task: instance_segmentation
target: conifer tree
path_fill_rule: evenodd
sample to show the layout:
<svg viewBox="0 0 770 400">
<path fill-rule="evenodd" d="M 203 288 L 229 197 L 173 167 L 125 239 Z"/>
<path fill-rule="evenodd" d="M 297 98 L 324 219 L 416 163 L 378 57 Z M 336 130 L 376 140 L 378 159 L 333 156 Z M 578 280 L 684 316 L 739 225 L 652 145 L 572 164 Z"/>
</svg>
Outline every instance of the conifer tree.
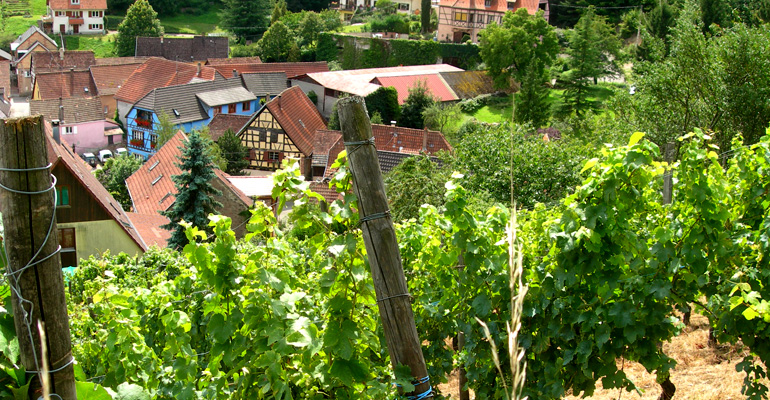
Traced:
<svg viewBox="0 0 770 400">
<path fill-rule="evenodd" d="M 179 224 L 182 220 L 188 222 L 202 230 L 208 232 L 212 231 L 208 226 L 208 215 L 213 213 L 218 215 L 217 208 L 223 206 L 212 197 L 222 194 L 209 183 L 215 176 L 213 164 L 209 151 L 209 145 L 203 137 L 194 130 L 189 136 L 185 146 L 182 150 L 179 167 L 183 170 L 181 174 L 172 177 L 177 191 L 176 198 L 170 209 L 161 213 L 170 219 L 170 223 L 161 227 L 172 231 L 172 235 L 168 242 L 168 246 L 175 249 L 181 249 L 187 242 L 184 227 Z"/>
</svg>

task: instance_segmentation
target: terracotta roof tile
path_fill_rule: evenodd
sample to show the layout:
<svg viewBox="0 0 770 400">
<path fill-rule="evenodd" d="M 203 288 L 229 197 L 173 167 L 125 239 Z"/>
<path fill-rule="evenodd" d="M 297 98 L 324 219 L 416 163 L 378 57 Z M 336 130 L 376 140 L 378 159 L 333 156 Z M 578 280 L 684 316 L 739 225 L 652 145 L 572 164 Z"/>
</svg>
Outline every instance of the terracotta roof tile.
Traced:
<svg viewBox="0 0 770 400">
<path fill-rule="evenodd" d="M 46 122 L 45 125 L 49 162 L 54 166 L 61 162 L 90 194 L 95 201 L 102 207 L 104 211 L 112 217 L 117 223 L 142 250 L 146 251 L 147 247 L 136 229 L 120 205 L 95 177 L 85 162 L 70 151 L 69 146 L 63 139 L 59 145 L 55 142 L 52 136 L 52 128 L 50 124 Z"/>
<path fill-rule="evenodd" d="M 108 95 L 114 95 L 131 75 L 141 64 L 139 63 L 131 64 L 103 65 L 90 66 L 90 72 L 93 82 L 96 87 L 99 96 Z"/>
<path fill-rule="evenodd" d="M 458 100 L 457 96 L 440 76 L 437 72 L 436 74 L 414 75 L 390 77 L 378 77 L 372 81 L 384 87 L 394 87 L 397 91 L 399 104 L 403 104 L 409 93 L 409 89 L 416 86 L 420 81 L 424 82 L 428 90 L 429 94 L 443 102 Z"/>
<path fill-rule="evenodd" d="M 18 36 L 16 40 L 11 43 L 11 50 L 27 50 L 23 48 L 19 49 L 18 46 L 28 39 L 36 32 L 40 34 L 45 38 L 47 38 L 54 47 L 58 47 L 57 46 L 56 42 L 35 25 L 31 25 L 25 32 Z"/>
<path fill-rule="evenodd" d="M 228 56 L 229 50 L 229 41 L 227 37 L 194 36 L 193 38 L 144 37 L 136 37 L 136 49 L 135 56 L 146 56 L 161 57 L 171 60 L 184 62 L 199 61 L 204 61 L 210 58 L 223 58 Z"/>
<path fill-rule="evenodd" d="M 324 197 L 325 201 L 329 204 L 338 199 L 342 199 L 343 195 L 339 193 L 334 189 L 330 188 L 328 182 L 311 182 L 309 188 L 312 191 L 319 194 Z"/>
<path fill-rule="evenodd" d="M 74 4 L 69 0 L 49 0 L 48 5 L 53 10 L 75 9 L 90 10 L 107 10 L 107 0 L 80 0 L 78 4 Z"/>
<path fill-rule="evenodd" d="M 326 122 L 317 109 L 300 87 L 296 86 L 285 90 L 280 94 L 265 104 L 265 106 L 302 153 L 309 155 L 313 153 L 315 131 L 321 129 L 326 129 Z M 253 119 L 260 113 L 256 113 Z"/>
<path fill-rule="evenodd" d="M 170 207 L 174 202 L 177 191 L 171 177 L 175 175 L 179 175 L 182 171 L 178 165 L 182 150 L 188 137 L 180 130 L 139 168 L 136 172 L 129 177 L 126 182 L 134 207 L 135 213 L 156 215 Z M 215 168 L 216 178 L 222 181 L 225 186 L 229 189 L 247 206 L 251 206 L 254 202 L 230 183 L 227 179 L 227 175 Z"/>
<path fill-rule="evenodd" d="M 38 73 L 35 76 L 35 85 L 38 89 L 39 97 L 40 100 L 46 100 L 75 97 L 80 98 L 92 97 L 97 95 L 97 89 L 93 81 L 91 74 L 88 70 L 83 70 L 77 71 L 69 70 L 69 71 Z"/>
<path fill-rule="evenodd" d="M 167 247 L 168 240 L 171 238 L 171 231 L 160 227 L 171 222 L 168 218 L 158 214 L 140 214 L 130 212 L 126 214 L 129 218 L 138 232 L 147 247 L 155 246 L 161 248 Z"/>
<path fill-rule="evenodd" d="M 250 120 L 252 116 L 233 114 L 224 114 L 220 113 L 215 115 L 209 123 L 209 134 L 212 140 L 217 141 L 228 129 L 237 134 Z"/>
<path fill-rule="evenodd" d="M 197 66 L 179 62 L 171 61 L 156 57 L 152 57 L 146 61 L 132 73 L 115 95 L 115 99 L 133 104 L 153 90 L 157 88 L 188 83 L 192 80 L 213 80 L 215 76 L 216 72 L 213 68 L 203 66 L 199 77 Z"/>
<path fill-rule="evenodd" d="M 64 116 L 62 124 L 76 124 L 88 122 L 104 120 L 104 114 L 101 102 L 98 98 L 67 98 L 60 101 L 59 99 L 41 100 L 31 100 L 29 104 L 31 115 L 42 114 L 48 122 L 54 119 L 59 119 L 59 105 L 63 106 Z"/>
<path fill-rule="evenodd" d="M 329 71 L 327 62 L 307 62 L 263 63 L 254 61 L 241 64 L 229 64 L 211 65 L 225 77 L 232 77 L 233 70 L 237 70 L 238 74 L 264 72 L 285 72 L 289 79 L 305 74 L 312 73 Z"/>
<path fill-rule="evenodd" d="M 216 65 L 246 64 L 251 63 L 261 63 L 260 57 L 257 56 L 253 57 L 244 57 L 222 58 L 210 58 L 206 61 L 205 65 L 215 66 Z"/>
<path fill-rule="evenodd" d="M 31 68 L 34 74 L 49 72 L 58 72 L 64 70 L 69 70 L 73 68 L 77 70 L 85 70 L 96 63 L 93 51 L 64 51 L 63 59 L 60 52 L 53 51 L 51 52 L 37 52 L 33 53 L 31 61 Z"/>
</svg>

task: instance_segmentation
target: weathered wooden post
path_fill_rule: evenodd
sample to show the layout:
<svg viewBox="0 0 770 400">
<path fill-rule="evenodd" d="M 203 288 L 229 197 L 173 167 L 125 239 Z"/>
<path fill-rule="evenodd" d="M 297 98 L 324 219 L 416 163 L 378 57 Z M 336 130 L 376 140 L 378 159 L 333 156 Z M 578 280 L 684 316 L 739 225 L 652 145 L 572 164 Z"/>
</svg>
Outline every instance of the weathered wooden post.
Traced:
<svg viewBox="0 0 770 400">
<path fill-rule="evenodd" d="M 387 344 L 393 367 L 404 365 L 410 367 L 415 384 L 415 391 L 408 394 L 417 399 L 432 397 L 432 391 L 411 306 L 411 297 L 408 291 L 392 220 L 391 220 L 383 181 L 372 134 L 371 126 L 363 98 L 355 96 L 339 100 L 338 113 L 353 180 L 353 190 L 358 199 L 358 204 L 361 227 L 373 278 L 378 305 Z"/>
<path fill-rule="evenodd" d="M 673 173 L 669 166 L 664 174 L 663 193 L 662 204 L 669 204 L 672 202 L 673 188 Z M 671 382 L 670 377 L 666 377 L 666 379 L 660 384 L 662 392 L 657 400 L 669 400 L 673 397 L 676 390 L 675 385 Z M 666 144 L 664 156 L 664 160 L 670 165 L 676 160 L 677 147 L 676 143 L 670 142 Z M 686 324 L 689 324 L 690 314 L 690 310 L 688 306 L 685 314 Z"/>
<path fill-rule="evenodd" d="M 8 280 L 12 290 L 14 320 L 21 353 L 21 360 L 32 381 L 29 392 L 31 399 L 37 399 L 40 394 L 41 381 L 39 375 L 43 365 L 38 321 L 42 321 L 45 327 L 47 362 L 51 376 L 50 393 L 59 395 L 62 400 L 76 400 L 76 393 L 70 335 L 60 259 L 58 255 L 59 244 L 56 226 L 54 197 L 55 189 L 51 176 L 42 116 L 2 120 L 0 128 L 0 206 L 5 232 L 8 266 Z"/>
</svg>

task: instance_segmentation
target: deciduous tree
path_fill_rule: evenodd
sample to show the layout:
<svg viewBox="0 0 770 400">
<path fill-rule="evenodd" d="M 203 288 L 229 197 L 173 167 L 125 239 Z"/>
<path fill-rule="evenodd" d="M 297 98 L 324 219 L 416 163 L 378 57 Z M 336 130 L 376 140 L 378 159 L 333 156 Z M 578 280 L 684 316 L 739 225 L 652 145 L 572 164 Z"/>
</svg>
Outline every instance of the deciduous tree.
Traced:
<svg viewBox="0 0 770 400">
<path fill-rule="evenodd" d="M 286 61 L 295 38 L 291 35 L 289 30 L 283 22 L 278 21 L 267 30 L 257 44 L 260 54 L 261 60 L 268 62 Z"/>
<path fill-rule="evenodd" d="M 222 152 L 227 164 L 225 172 L 231 175 L 244 175 L 243 171 L 249 164 L 248 160 L 246 159 L 248 155 L 248 149 L 242 144 L 240 139 L 232 130 L 228 129 L 219 139 L 217 143 Z"/>
<path fill-rule="evenodd" d="M 138 158 L 128 155 L 116 157 L 108 159 L 103 166 L 95 171 L 95 176 L 110 193 L 121 205 L 125 211 L 130 211 L 132 204 L 125 181 L 130 176 L 141 167 L 142 161 Z"/>
<path fill-rule="evenodd" d="M 419 129 L 424 129 L 424 122 L 423 111 L 435 103 L 435 99 L 429 93 L 426 82 L 418 80 L 414 86 L 409 88 L 409 93 L 402 107 L 400 119 L 396 122 L 398 126 Z"/>
<path fill-rule="evenodd" d="M 157 14 L 147 0 L 136 0 L 128 9 L 125 17 L 118 27 L 118 31 L 116 45 L 116 49 L 118 56 L 135 56 L 135 51 L 136 37 L 140 36 L 145 37 L 157 37 L 163 35 L 163 29 L 160 22 L 157 18 Z"/>
<path fill-rule="evenodd" d="M 378 112 L 385 123 L 389 123 L 392 121 L 398 121 L 401 110 L 398 101 L 398 91 L 393 87 L 381 87 L 376 90 L 365 97 L 366 106 L 370 116 L 373 116 L 375 112 Z"/>
<path fill-rule="evenodd" d="M 176 199 L 171 208 L 161 213 L 170 219 L 170 223 L 162 227 L 172 231 L 172 235 L 168 243 L 169 247 L 180 249 L 188 242 L 185 233 L 185 228 L 180 225 L 180 221 L 185 221 L 206 232 L 211 232 L 208 222 L 208 214 L 218 214 L 217 208 L 222 206 L 212 197 L 222 194 L 209 183 L 215 176 L 212 160 L 209 154 L 209 146 L 206 139 L 194 130 L 188 137 L 179 162 L 182 173 L 172 177 L 177 191 Z"/>
</svg>

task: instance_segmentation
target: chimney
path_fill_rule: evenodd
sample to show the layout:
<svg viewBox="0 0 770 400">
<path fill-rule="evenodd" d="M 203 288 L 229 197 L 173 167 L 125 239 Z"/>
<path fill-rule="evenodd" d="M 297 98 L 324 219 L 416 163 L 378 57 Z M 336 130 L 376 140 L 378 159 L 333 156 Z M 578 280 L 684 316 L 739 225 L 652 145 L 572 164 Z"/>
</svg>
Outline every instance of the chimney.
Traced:
<svg viewBox="0 0 770 400">
<path fill-rule="evenodd" d="M 392 120 L 390 122 L 391 126 L 395 127 L 397 122 L 398 121 Z"/>
<path fill-rule="evenodd" d="M 74 95 L 75 91 L 75 80 L 74 67 L 71 67 L 70 70 L 70 96 Z"/>
<path fill-rule="evenodd" d="M 422 151 L 423 153 L 427 153 L 428 132 L 428 128 L 426 127 L 423 132 L 423 138 Z"/>
<path fill-rule="evenodd" d="M 238 76 L 238 71 L 235 69 L 232 70 L 233 76 L 233 78 L 237 78 Z"/>
<path fill-rule="evenodd" d="M 201 66 L 201 62 L 198 62 L 197 65 L 197 76 L 200 77 L 201 77 L 201 70 L 202 70 Z"/>
<path fill-rule="evenodd" d="M 61 144 L 60 135 L 60 120 L 56 119 L 55 119 L 51 121 L 53 133 L 53 137 L 54 141 L 58 144 Z"/>
<path fill-rule="evenodd" d="M 64 56 L 65 50 L 63 44 L 62 47 L 59 48 L 59 52 L 60 60 L 62 61 L 64 60 Z"/>
<path fill-rule="evenodd" d="M 277 104 L 279 108 L 280 110 L 281 108 L 281 104 L 280 99 L 281 101 L 281 95 L 278 95 L 277 98 Z"/>
</svg>

